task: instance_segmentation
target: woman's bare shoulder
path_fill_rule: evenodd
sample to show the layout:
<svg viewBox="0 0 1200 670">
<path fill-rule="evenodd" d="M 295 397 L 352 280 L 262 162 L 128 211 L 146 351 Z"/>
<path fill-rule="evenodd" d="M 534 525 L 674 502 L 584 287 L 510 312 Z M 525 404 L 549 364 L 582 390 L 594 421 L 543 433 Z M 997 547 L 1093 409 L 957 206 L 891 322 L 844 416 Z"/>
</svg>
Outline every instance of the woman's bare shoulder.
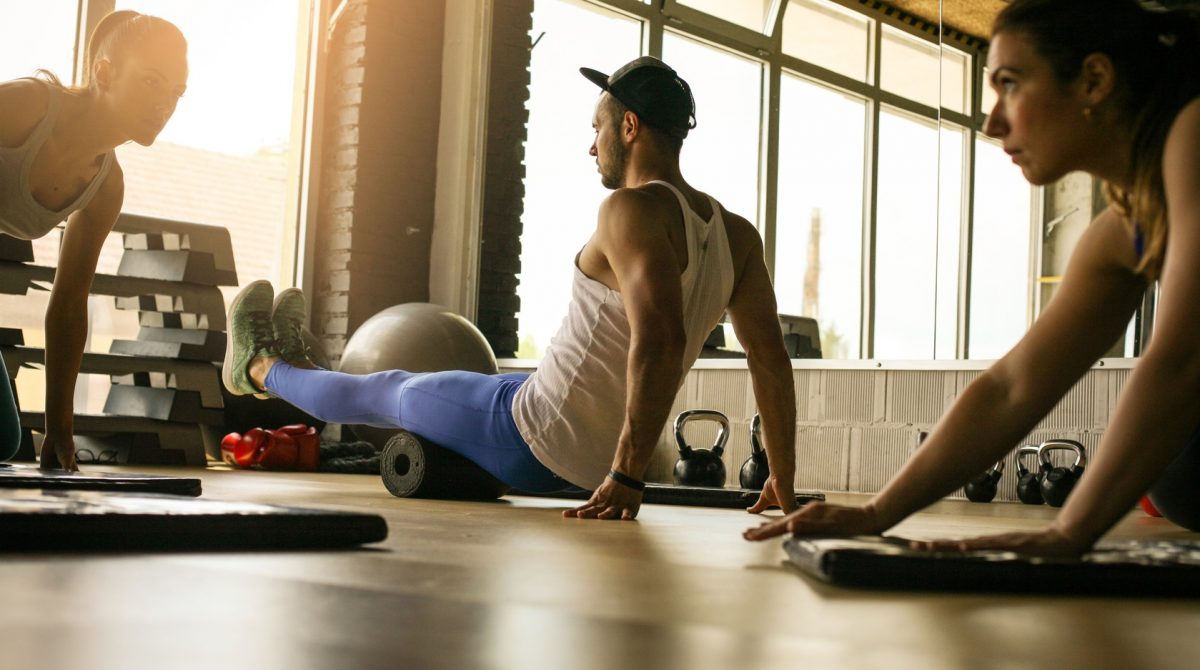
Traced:
<svg viewBox="0 0 1200 670">
<path fill-rule="evenodd" d="M 33 79 L 17 79 L 0 83 L 0 146 L 16 146 L 22 143 L 45 116 L 48 107 L 49 93 L 47 84 Z"/>
</svg>

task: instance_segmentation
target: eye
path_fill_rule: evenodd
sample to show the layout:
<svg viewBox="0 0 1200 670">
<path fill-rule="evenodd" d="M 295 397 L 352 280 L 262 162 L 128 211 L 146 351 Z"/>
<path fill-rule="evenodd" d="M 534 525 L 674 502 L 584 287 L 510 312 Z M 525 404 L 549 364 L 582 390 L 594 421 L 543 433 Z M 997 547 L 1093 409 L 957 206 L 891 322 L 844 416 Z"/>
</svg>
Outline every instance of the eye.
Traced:
<svg viewBox="0 0 1200 670">
<path fill-rule="evenodd" d="M 1011 92 L 1015 87 L 1017 82 L 1011 78 L 1003 77 L 999 79 L 998 84 L 1001 89 L 1006 92 Z"/>
<path fill-rule="evenodd" d="M 143 81 L 146 86 L 153 89 L 159 87 L 159 83 L 158 80 L 152 77 L 146 77 Z"/>
</svg>

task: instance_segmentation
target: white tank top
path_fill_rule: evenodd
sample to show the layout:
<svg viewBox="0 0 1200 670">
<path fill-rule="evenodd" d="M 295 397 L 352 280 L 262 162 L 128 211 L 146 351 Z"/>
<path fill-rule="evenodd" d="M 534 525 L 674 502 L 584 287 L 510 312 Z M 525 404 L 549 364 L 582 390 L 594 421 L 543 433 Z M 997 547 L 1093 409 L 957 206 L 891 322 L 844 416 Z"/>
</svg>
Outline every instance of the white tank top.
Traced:
<svg viewBox="0 0 1200 670">
<path fill-rule="evenodd" d="M 64 208 L 56 211 L 47 209 L 34 199 L 29 181 L 31 168 L 35 158 L 53 129 L 61 108 L 62 91 L 56 86 L 46 85 L 49 95 L 47 111 L 43 119 L 23 143 L 16 147 L 0 147 L 0 232 L 22 239 L 34 239 L 44 236 L 73 212 L 87 206 L 107 176 L 115 159 L 112 151 L 105 153 L 98 173 L 78 197 Z"/>
<path fill-rule="evenodd" d="M 522 385 L 513 399 L 513 420 L 537 459 L 559 476 L 584 489 L 594 490 L 607 476 L 624 423 L 626 408 L 626 370 L 631 334 L 621 294 L 584 275 L 575 260 L 571 302 L 567 314 L 536 371 Z M 734 270 L 720 205 L 710 197 L 713 214 L 707 222 L 690 209 L 684 196 L 668 182 L 654 181 L 673 190 L 684 213 L 688 264 L 680 277 L 682 290 L 684 326 L 687 338 L 683 368 L 690 368 L 728 305 L 733 290 Z"/>
</svg>

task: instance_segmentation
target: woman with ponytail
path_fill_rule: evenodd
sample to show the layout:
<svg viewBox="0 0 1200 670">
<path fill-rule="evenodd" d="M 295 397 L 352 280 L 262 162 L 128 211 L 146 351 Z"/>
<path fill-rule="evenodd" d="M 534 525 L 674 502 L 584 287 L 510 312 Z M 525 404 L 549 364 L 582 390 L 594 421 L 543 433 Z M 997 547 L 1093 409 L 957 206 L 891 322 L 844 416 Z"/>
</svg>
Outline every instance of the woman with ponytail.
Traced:
<svg viewBox="0 0 1200 670">
<path fill-rule="evenodd" d="M 1126 384 L 1092 461 L 1055 521 L 1043 530 L 959 540 L 917 543 L 920 547 L 943 550 L 1002 549 L 1037 555 L 1070 556 L 1085 552 L 1147 493 L 1166 519 L 1200 532 L 1200 148 L 1200 74 L 1196 15 L 1187 10 L 1149 10 L 1134 0 L 1013 0 L 997 16 L 988 53 L 990 84 L 999 96 L 983 130 L 999 140 L 1031 184 L 1048 185 L 1072 171 L 1084 171 L 1104 181 L 1111 205 L 1092 222 L 1076 248 L 1058 293 L 1022 340 L 964 391 L 923 445 L 883 490 L 861 508 L 814 503 L 788 516 L 747 531 L 747 539 L 759 540 L 789 532 L 801 535 L 879 534 L 985 471 L 1024 438 L 1124 331 L 1147 289 L 1160 291 L 1153 337 Z"/>
<path fill-rule="evenodd" d="M 87 333 L 87 298 L 101 247 L 121 211 L 124 194 L 123 174 L 112 149 L 130 141 L 150 146 L 173 113 L 187 83 L 186 41 L 176 26 L 162 19 L 129 11 L 116 11 L 99 21 L 89 41 L 83 81 L 76 87 L 63 86 L 53 74 L 41 70 L 42 77 L 0 83 L 0 232 L 24 239 L 41 237 L 66 220 L 56 273 L 45 320 L 46 344 L 46 428 L 40 456 L 42 467 L 75 469 L 72 401 Z M 20 427 L 8 377 L 0 360 L 0 460 L 11 458 L 19 446 Z"/>
</svg>

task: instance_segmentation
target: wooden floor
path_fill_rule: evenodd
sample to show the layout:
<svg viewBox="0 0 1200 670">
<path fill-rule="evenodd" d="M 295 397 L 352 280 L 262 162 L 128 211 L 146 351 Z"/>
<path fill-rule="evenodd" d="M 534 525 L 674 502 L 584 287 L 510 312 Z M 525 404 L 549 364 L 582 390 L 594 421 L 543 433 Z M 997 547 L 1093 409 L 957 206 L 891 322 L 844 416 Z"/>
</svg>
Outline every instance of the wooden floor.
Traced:
<svg viewBox="0 0 1200 670">
<path fill-rule="evenodd" d="M 370 668 L 667 669 L 738 668 L 914 668 L 1200 668 L 1200 603 L 1193 601 L 879 593 L 841 590 L 808 580 L 784 565 L 779 542 L 750 544 L 739 534 L 757 519 L 741 511 L 645 506 L 637 523 L 562 520 L 564 501 L 518 498 L 488 504 L 403 500 L 388 496 L 377 477 L 137 468 L 141 471 L 203 477 L 205 497 L 375 512 L 386 517 L 391 532 L 386 542 L 356 551 L 260 554 L 0 555 L 2 668 L 311 669 Z M 914 537 L 955 536 L 1040 526 L 1054 513 L 1050 508 L 946 502 L 905 522 L 896 532 Z M 1194 536 L 1136 511 L 1117 528 L 1115 537 Z"/>
</svg>

